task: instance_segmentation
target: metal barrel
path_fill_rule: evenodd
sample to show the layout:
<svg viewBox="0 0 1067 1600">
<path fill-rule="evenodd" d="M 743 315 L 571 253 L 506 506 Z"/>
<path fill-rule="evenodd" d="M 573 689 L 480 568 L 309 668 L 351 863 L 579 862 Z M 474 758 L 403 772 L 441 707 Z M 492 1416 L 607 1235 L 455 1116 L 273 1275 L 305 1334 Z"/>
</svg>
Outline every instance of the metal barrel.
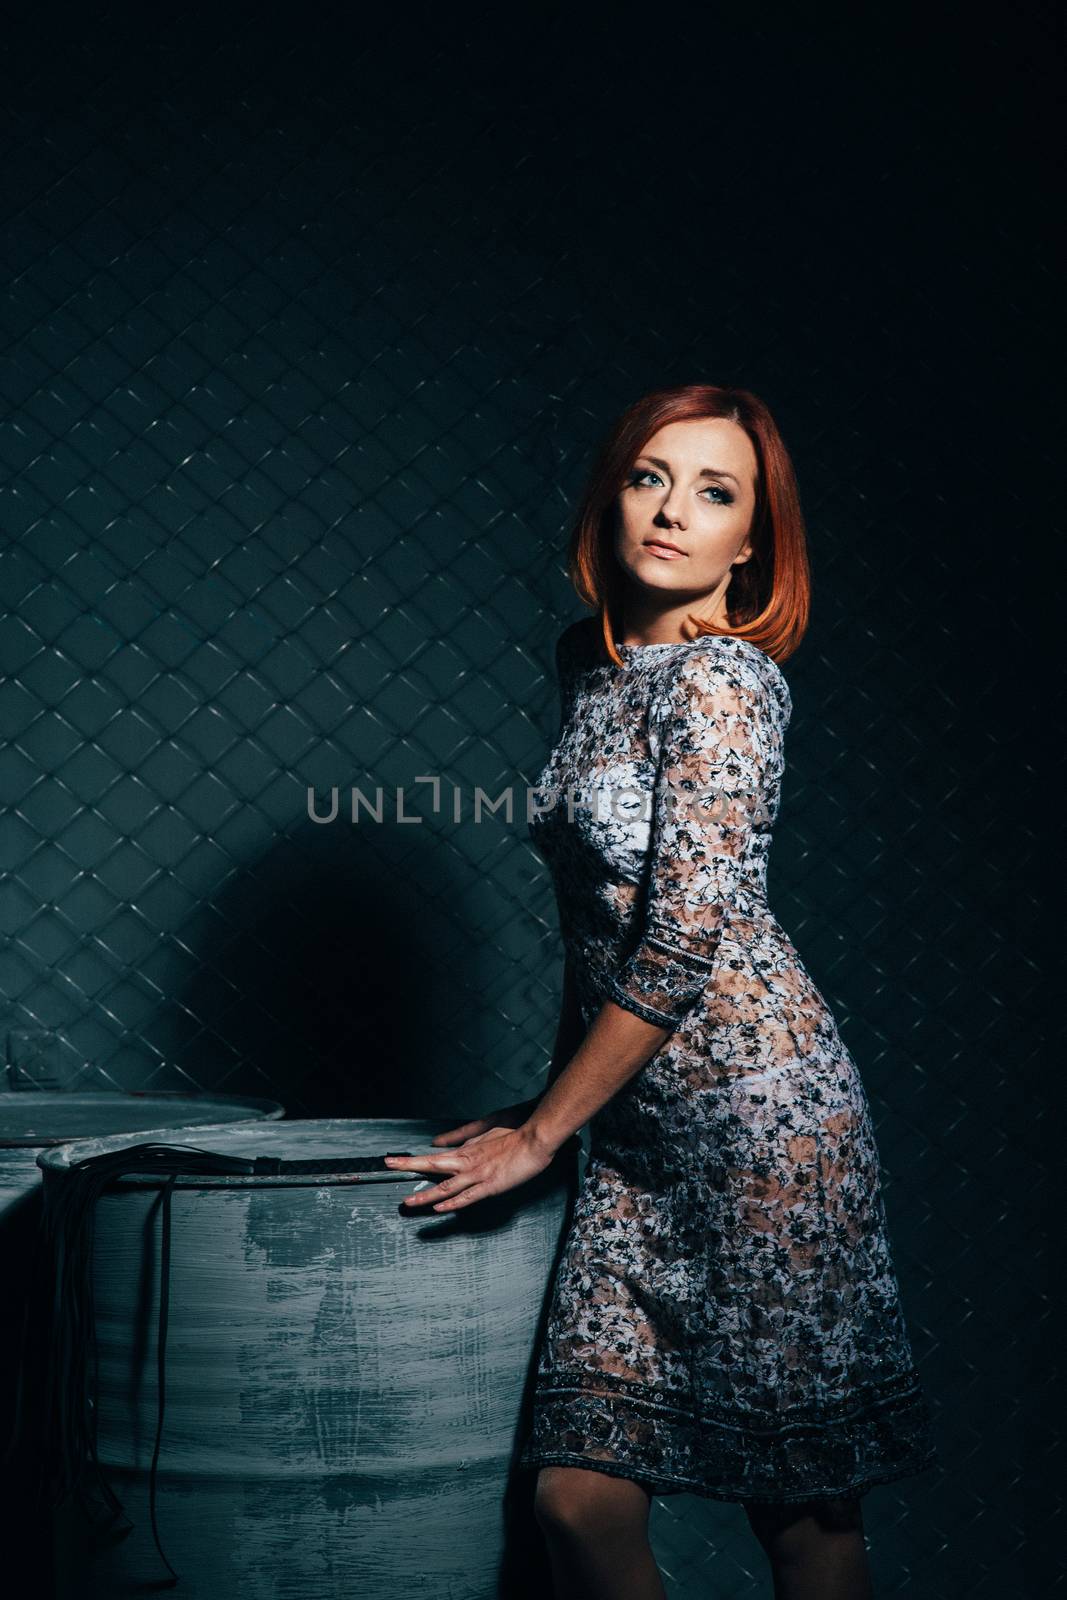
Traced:
<svg viewBox="0 0 1067 1600">
<path fill-rule="evenodd" d="M 247 1096 L 163 1091 L 138 1093 L 97 1090 L 85 1092 L 19 1090 L 0 1093 L 0 1272 L 5 1287 L 0 1323 L 0 1534 L 18 1539 L 22 1548 L 38 1547 L 40 1563 L 46 1563 L 50 1525 L 40 1495 L 42 1416 L 41 1356 L 47 1337 L 51 1282 L 39 1256 L 43 1179 L 36 1160 L 41 1151 L 82 1137 L 95 1138 L 147 1128 L 213 1126 L 283 1118 L 285 1108 L 275 1101 Z M 35 1575 L 39 1593 L 48 1594 L 49 1574 L 40 1565 Z"/>
<path fill-rule="evenodd" d="M 402 1209 L 404 1196 L 439 1180 L 382 1165 L 384 1153 L 423 1153 L 446 1124 L 409 1120 L 286 1121 L 197 1135 L 194 1142 L 228 1156 L 304 1161 L 310 1171 L 236 1176 L 114 1176 L 96 1201 L 92 1279 L 98 1346 L 97 1457 L 133 1529 L 116 1544 L 95 1539 L 80 1512 L 56 1513 L 56 1550 L 60 1600 L 117 1600 L 169 1577 L 160 1550 L 188 1600 L 297 1600 L 427 1594 L 438 1600 L 486 1600 L 525 1593 L 508 1532 L 538 1343 L 577 1185 L 578 1139 L 569 1139 L 546 1169 L 524 1185 L 450 1213 Z M 134 1140 L 108 1139 L 42 1154 L 47 1206 L 60 1208 L 73 1159 L 119 1152 Z M 163 1419 L 159 1419 L 157 1375 L 161 1292 L 166 1295 Z M 149 1500 L 158 1428 L 155 1492 L 158 1544 L 153 1542 Z M 169 1272 L 160 1288 L 164 1222 L 169 1227 Z M 160 1191 L 171 1181 L 168 1220 Z M 184 1129 L 160 1137 L 187 1143 Z"/>
</svg>

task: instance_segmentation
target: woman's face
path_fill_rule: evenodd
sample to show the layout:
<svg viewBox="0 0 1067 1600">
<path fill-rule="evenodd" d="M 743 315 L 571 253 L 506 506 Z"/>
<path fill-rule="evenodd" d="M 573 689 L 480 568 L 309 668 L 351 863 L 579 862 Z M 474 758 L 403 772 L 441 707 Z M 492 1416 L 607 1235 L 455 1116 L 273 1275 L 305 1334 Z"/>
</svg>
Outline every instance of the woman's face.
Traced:
<svg viewBox="0 0 1067 1600">
<path fill-rule="evenodd" d="M 731 567 L 749 559 L 753 550 L 747 538 L 753 515 L 758 464 L 754 448 L 744 429 L 728 419 L 710 418 L 669 423 L 655 433 L 635 460 L 619 497 L 614 551 L 628 577 L 659 610 L 674 598 L 690 603 L 699 595 L 708 601 L 694 609 L 709 620 L 723 620 L 726 611 L 721 599 L 730 581 Z"/>
</svg>

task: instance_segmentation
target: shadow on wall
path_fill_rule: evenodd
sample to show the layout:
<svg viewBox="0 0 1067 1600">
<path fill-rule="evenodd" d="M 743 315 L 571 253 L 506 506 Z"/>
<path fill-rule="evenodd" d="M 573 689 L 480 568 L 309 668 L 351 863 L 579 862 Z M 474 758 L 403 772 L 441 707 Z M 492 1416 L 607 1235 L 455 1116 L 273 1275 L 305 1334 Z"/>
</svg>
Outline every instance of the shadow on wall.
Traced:
<svg viewBox="0 0 1067 1600">
<path fill-rule="evenodd" d="M 192 977 L 170 984 L 159 1022 L 162 1055 L 201 1088 L 272 1096 L 282 1101 L 289 1116 L 450 1117 L 470 1100 L 470 1079 L 481 1072 L 486 983 L 501 960 L 474 931 L 479 921 L 471 900 L 486 886 L 472 883 L 471 867 L 425 827 L 350 824 L 341 819 L 329 825 L 306 823 L 253 865 L 241 865 L 216 892 L 206 891 L 195 919 L 177 934 L 197 963 Z"/>
</svg>

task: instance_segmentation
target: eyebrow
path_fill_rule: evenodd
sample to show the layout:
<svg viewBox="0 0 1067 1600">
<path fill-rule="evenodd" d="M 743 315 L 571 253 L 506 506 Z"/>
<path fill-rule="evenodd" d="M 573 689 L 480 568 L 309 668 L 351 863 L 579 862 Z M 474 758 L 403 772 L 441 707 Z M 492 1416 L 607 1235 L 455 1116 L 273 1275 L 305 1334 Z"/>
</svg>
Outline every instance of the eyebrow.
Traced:
<svg viewBox="0 0 1067 1600">
<path fill-rule="evenodd" d="M 725 471 L 705 467 L 701 469 L 698 475 L 702 477 L 708 477 L 731 478 L 740 489 L 740 482 L 733 474 Z M 655 465 L 668 471 L 670 470 L 669 463 L 649 455 L 641 455 L 638 459 L 647 459 Z"/>
</svg>

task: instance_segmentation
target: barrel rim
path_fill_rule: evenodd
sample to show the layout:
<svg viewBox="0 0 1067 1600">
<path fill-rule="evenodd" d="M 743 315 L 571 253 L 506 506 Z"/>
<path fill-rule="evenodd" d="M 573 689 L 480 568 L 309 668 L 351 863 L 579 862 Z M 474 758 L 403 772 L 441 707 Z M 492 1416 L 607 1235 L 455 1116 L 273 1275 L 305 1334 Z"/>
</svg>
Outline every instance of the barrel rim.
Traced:
<svg viewBox="0 0 1067 1600">
<path fill-rule="evenodd" d="M 262 1113 L 255 1117 L 230 1119 L 212 1124 L 184 1124 L 180 1126 L 239 1126 L 244 1123 L 275 1122 L 285 1118 L 285 1107 L 282 1103 L 268 1098 L 210 1091 L 157 1090 L 130 1091 L 118 1090 L 88 1090 L 69 1093 L 69 1098 L 84 1100 L 95 1098 L 112 1103 L 145 1100 L 174 1100 L 190 1106 L 232 1105 L 244 1111 Z M 84 1140 L 110 1137 L 97 1131 L 74 1135 L 70 1131 L 60 1134 L 35 1133 L 26 1135 L 0 1135 L 0 1149 L 40 1148 L 47 1149 Z M 0 1094 L 0 1107 L 31 1102 L 37 1107 L 50 1101 L 68 1098 L 68 1091 L 56 1090 L 31 1091 L 3 1090 Z M 130 1136 L 139 1136 L 141 1129 L 126 1130 Z"/>
<path fill-rule="evenodd" d="M 280 1133 L 298 1129 L 343 1128 L 347 1123 L 360 1130 L 379 1125 L 395 1128 L 401 1123 L 411 1127 L 411 1145 L 427 1146 L 435 1133 L 456 1126 L 455 1118 L 294 1118 L 244 1123 L 234 1122 L 139 1130 L 72 1140 L 40 1151 L 35 1164 L 56 1182 L 71 1172 L 71 1163 L 85 1158 L 87 1144 L 103 1147 L 100 1152 L 117 1152 L 126 1147 L 144 1143 L 204 1146 L 206 1139 L 229 1132 L 246 1136 L 271 1128 Z M 342 1172 L 224 1174 L 178 1173 L 170 1176 L 176 1189 L 261 1189 L 271 1187 L 353 1187 L 368 1183 L 417 1184 L 423 1188 L 439 1181 L 438 1175 L 426 1175 L 411 1169 L 387 1167 L 383 1165 Z M 114 1176 L 108 1187 L 123 1189 L 161 1189 L 169 1177 L 144 1172 Z M 549 1166 L 562 1165 L 580 1144 L 579 1136 L 573 1133 L 560 1147 Z M 354 1161 L 370 1159 L 362 1152 L 348 1152 Z M 435 1214 L 432 1220 L 446 1220 Z M 323 1159 L 337 1159 L 324 1154 Z"/>
</svg>

